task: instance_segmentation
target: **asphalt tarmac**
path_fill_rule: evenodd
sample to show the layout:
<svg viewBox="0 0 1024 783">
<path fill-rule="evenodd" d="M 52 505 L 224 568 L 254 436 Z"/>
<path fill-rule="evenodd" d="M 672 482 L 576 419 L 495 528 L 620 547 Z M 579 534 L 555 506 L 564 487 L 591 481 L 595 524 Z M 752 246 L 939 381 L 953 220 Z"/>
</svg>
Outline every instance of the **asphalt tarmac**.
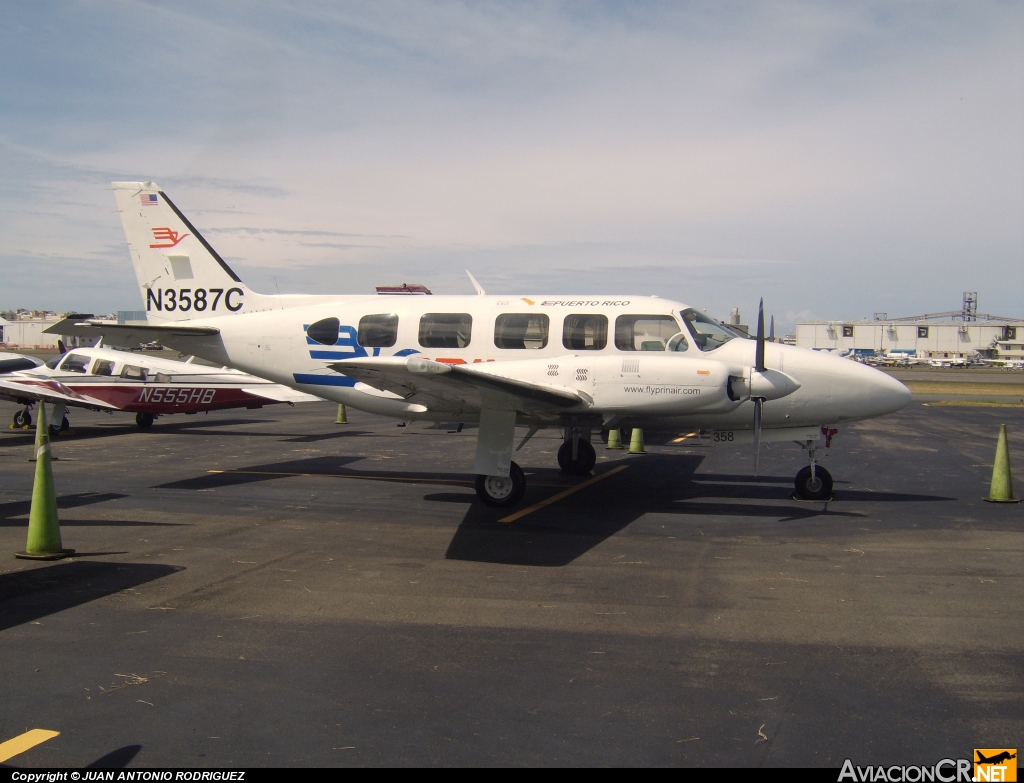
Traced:
<svg viewBox="0 0 1024 783">
<path fill-rule="evenodd" d="M 476 501 L 471 471 L 475 431 L 409 426 L 349 410 L 350 425 L 335 425 L 335 405 L 319 404 L 162 419 L 148 432 L 137 432 L 131 417 L 73 412 L 74 432 L 53 444 L 64 545 L 78 550 L 75 559 L 53 563 L 16 560 L 11 554 L 24 547 L 32 484 L 32 432 L 0 430 L 0 742 L 41 727 L 61 734 L 7 761 L 8 766 L 524 765 L 666 765 L 813 766 L 922 764 L 971 755 L 973 747 L 1018 747 L 1024 734 L 1023 507 L 985 503 L 999 423 L 1009 424 L 1018 495 L 1024 490 L 1024 408 L 927 407 L 918 402 L 887 419 L 843 426 L 823 462 L 837 480 L 830 504 L 792 501 L 792 478 L 806 460 L 798 446 L 776 443 L 761 452 L 762 477 L 754 479 L 752 446 L 702 446 L 675 433 L 649 439 L 647 456 L 598 448 L 597 480 L 548 506 L 532 506 L 582 482 L 556 472 L 557 439 L 538 435 L 516 456 L 531 482 L 517 521 Z M 5 428 L 15 407 L 0 406 Z"/>
</svg>

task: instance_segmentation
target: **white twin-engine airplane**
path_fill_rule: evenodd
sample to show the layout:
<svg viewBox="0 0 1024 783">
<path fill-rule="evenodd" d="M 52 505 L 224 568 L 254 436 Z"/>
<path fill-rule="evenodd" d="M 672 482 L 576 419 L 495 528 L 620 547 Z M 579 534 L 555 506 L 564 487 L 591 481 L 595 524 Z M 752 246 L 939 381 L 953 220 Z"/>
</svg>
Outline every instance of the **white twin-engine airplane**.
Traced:
<svg viewBox="0 0 1024 783">
<path fill-rule="evenodd" d="M 475 467 L 479 499 L 492 506 L 511 506 L 521 499 L 527 481 L 513 458 L 516 426 L 529 428 L 520 446 L 542 427 L 561 427 L 565 441 L 557 457 L 564 472 L 588 474 L 596 460 L 590 433 L 619 427 L 706 430 L 713 440 L 791 440 L 807 448 L 810 464 L 796 476 L 796 492 L 808 499 L 829 498 L 833 478 L 815 462 L 815 451 L 835 432 L 830 425 L 892 413 L 910 402 L 909 389 L 878 370 L 844 359 L 765 341 L 762 315 L 753 340 L 686 305 L 656 297 L 620 296 L 487 296 L 474 280 L 478 296 L 318 295 L 273 296 L 251 292 L 154 182 L 127 182 L 112 184 L 147 313 L 148 326 L 108 325 L 85 321 L 58 327 L 63 334 L 105 335 L 108 342 L 128 345 L 152 341 L 359 409 L 404 420 L 479 422 Z"/>
</svg>

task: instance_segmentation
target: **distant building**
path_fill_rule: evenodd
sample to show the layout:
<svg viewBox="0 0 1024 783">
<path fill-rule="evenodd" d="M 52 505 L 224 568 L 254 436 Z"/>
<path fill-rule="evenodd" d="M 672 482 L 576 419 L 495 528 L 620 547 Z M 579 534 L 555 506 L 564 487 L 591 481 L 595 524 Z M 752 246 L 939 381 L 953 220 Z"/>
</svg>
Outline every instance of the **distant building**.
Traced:
<svg viewBox="0 0 1024 783">
<path fill-rule="evenodd" d="M 797 324 L 795 345 L 819 350 L 823 349 L 871 355 L 901 353 L 924 358 L 993 358 L 1016 359 L 1024 358 L 1024 319 L 998 316 L 977 313 L 977 295 L 969 292 L 965 296 L 962 310 L 891 319 L 886 313 L 876 313 L 873 318 L 853 321 L 817 321 Z"/>
<path fill-rule="evenodd" d="M 93 345 L 97 340 L 93 338 L 81 338 L 43 333 L 46 329 L 60 321 L 65 315 L 47 311 L 34 311 L 20 310 L 13 312 L 7 312 L 0 316 L 0 346 L 10 349 L 37 350 L 56 350 L 58 340 L 62 340 L 66 347 L 84 347 Z"/>
</svg>

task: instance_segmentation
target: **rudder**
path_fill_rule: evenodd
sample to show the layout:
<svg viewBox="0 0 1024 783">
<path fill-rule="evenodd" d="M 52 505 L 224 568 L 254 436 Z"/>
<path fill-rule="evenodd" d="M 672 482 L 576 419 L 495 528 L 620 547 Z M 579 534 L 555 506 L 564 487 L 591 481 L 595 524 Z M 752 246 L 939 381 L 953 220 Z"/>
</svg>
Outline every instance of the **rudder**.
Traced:
<svg viewBox="0 0 1024 783">
<path fill-rule="evenodd" d="M 234 272 L 154 182 L 113 182 L 112 186 L 149 322 L 156 324 L 231 315 L 255 309 L 269 309 L 273 307 L 271 299 L 251 292 Z"/>
</svg>

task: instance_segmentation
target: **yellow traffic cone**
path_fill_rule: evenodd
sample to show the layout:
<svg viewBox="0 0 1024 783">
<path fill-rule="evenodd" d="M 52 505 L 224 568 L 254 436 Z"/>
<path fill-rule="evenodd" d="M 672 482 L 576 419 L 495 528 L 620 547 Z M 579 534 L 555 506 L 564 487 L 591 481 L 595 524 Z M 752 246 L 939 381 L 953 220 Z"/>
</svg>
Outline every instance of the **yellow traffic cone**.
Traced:
<svg viewBox="0 0 1024 783">
<path fill-rule="evenodd" d="M 57 504 L 52 472 L 49 433 L 44 404 L 40 403 L 36 430 L 35 451 L 36 466 L 26 547 L 24 551 L 15 553 L 15 557 L 26 559 L 49 560 L 61 559 L 74 553 L 74 549 L 63 549 L 57 511 Z"/>
<path fill-rule="evenodd" d="M 338 406 L 338 411 L 335 424 L 348 424 L 347 419 L 345 405 L 340 403 Z"/>
<path fill-rule="evenodd" d="M 621 434 L 621 430 L 618 428 L 609 430 L 608 439 L 606 445 L 606 449 L 612 449 L 619 450 L 623 449 Z"/>
<path fill-rule="evenodd" d="M 1016 503 L 1021 501 L 1013 495 L 1011 473 L 1006 425 L 1002 423 L 997 442 L 996 452 L 990 489 L 990 496 L 983 499 L 988 502 L 1001 503 Z"/>
<path fill-rule="evenodd" d="M 644 440 L 642 428 L 634 427 L 632 430 L 630 445 L 628 453 L 631 454 L 645 454 L 647 453 L 644 446 Z"/>
</svg>

